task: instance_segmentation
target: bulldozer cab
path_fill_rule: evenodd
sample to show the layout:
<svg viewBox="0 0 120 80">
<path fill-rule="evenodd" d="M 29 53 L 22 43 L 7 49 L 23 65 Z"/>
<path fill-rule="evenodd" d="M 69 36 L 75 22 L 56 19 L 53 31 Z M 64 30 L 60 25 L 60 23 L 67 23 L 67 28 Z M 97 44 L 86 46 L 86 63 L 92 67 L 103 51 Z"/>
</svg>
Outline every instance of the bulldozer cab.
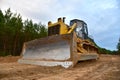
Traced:
<svg viewBox="0 0 120 80">
<path fill-rule="evenodd" d="M 77 28 L 76 26 L 75 31 L 78 37 L 84 39 L 88 39 L 88 30 L 87 25 L 84 21 L 76 19 L 70 21 L 70 26 L 71 26 L 75 23 L 77 23 Z"/>
</svg>

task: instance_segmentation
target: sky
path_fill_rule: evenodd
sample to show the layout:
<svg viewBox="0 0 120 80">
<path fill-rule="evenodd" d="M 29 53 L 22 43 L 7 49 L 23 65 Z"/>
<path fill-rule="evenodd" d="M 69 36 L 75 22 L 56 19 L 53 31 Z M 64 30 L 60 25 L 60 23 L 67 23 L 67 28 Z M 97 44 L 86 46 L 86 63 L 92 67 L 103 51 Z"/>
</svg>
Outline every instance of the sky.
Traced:
<svg viewBox="0 0 120 80">
<path fill-rule="evenodd" d="M 41 22 L 46 25 L 48 21 L 56 22 L 57 18 L 62 17 L 66 17 L 66 23 L 69 24 L 69 21 L 73 19 L 78 19 L 82 20 L 86 22 L 88 26 L 89 34 L 90 36 L 91 34 L 98 46 L 111 50 L 116 50 L 116 46 L 118 42 L 118 40 L 120 36 L 120 0 L 0 0 L 0 9 L 3 11 L 7 10 L 9 7 L 13 13 L 20 13 L 24 21 L 25 20 L 28 18 L 28 19 L 32 19 L 33 21 L 38 23 Z"/>
</svg>

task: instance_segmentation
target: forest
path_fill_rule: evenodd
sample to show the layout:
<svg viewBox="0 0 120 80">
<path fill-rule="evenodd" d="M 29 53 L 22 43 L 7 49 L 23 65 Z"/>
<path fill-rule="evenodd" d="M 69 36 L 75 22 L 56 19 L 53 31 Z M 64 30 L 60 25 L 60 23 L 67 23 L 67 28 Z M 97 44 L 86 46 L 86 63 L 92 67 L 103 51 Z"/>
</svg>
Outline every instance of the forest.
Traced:
<svg viewBox="0 0 120 80">
<path fill-rule="evenodd" d="M 4 56 L 11 55 L 16 56 L 20 55 L 22 49 L 23 43 L 34 39 L 43 37 L 47 36 L 47 29 L 45 25 L 40 22 L 39 23 L 35 23 L 31 20 L 27 20 L 29 19 L 23 21 L 22 18 L 22 16 L 20 14 L 14 13 L 11 12 L 10 8 L 8 9 L 3 13 L 2 9 L 1 11 L 0 9 L 0 56 Z M 116 46 L 117 48 L 117 50 L 115 51 L 108 50 L 104 48 L 98 47 L 99 51 L 99 53 L 110 54 L 119 54 L 120 52 L 120 40 L 119 38 L 118 45 Z"/>
<path fill-rule="evenodd" d="M 32 20 L 28 20 L 28 19 L 24 21 L 22 20 L 22 16 L 20 14 L 14 13 L 11 12 L 10 8 L 6 10 L 4 14 L 3 13 L 1 9 L 0 12 L 0 56 L 4 56 L 11 55 L 15 56 L 20 55 L 21 50 L 24 42 L 26 42 L 34 39 L 39 38 L 46 36 L 47 36 L 47 28 L 46 30 L 45 25 L 40 22 L 39 24 L 35 23 L 34 24 Z"/>
</svg>

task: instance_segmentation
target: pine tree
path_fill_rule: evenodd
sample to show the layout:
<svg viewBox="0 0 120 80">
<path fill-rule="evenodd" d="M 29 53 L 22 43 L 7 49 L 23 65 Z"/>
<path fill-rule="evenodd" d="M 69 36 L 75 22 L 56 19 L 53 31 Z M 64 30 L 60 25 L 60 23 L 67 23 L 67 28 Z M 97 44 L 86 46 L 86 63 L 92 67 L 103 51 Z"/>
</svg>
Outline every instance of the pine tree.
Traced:
<svg viewBox="0 0 120 80">
<path fill-rule="evenodd" d="M 23 22 L 22 17 L 20 14 L 15 13 L 15 14 L 11 12 L 10 8 L 6 10 L 4 14 L 3 13 L 0 9 L 0 56 L 15 55 L 13 56 L 20 55 L 22 48 L 23 43 L 28 41 L 43 37 L 47 36 L 47 28 L 46 30 L 45 25 L 41 24 L 33 23 L 33 21 L 32 20 L 28 20 L 28 19 Z"/>
<path fill-rule="evenodd" d="M 119 41 L 117 45 L 118 52 L 120 55 L 120 39 L 119 37 Z"/>
</svg>

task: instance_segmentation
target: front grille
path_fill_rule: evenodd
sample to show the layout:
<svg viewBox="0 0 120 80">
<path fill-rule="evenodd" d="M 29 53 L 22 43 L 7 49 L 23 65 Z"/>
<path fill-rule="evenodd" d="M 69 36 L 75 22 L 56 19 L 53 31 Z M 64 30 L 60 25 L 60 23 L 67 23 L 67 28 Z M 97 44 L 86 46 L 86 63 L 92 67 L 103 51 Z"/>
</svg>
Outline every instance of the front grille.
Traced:
<svg viewBox="0 0 120 80">
<path fill-rule="evenodd" d="M 60 33 L 60 25 L 55 25 L 57 26 L 48 27 L 48 36 L 55 35 Z"/>
</svg>

